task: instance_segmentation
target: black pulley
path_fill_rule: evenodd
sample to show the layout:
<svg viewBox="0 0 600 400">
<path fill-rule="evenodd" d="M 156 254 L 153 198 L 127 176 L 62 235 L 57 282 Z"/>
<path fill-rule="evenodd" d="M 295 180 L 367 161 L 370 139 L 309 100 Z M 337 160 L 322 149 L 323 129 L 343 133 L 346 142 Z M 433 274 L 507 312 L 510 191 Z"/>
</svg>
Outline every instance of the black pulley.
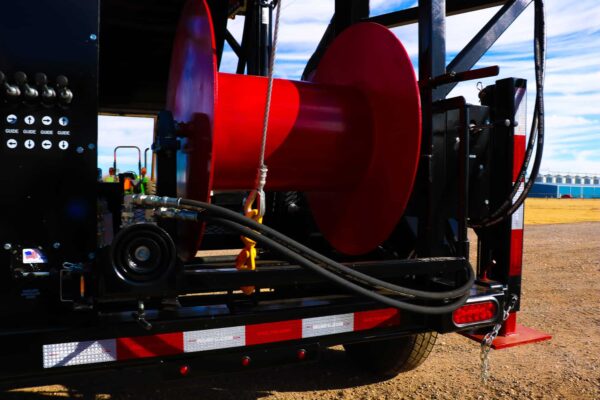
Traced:
<svg viewBox="0 0 600 400">
<path fill-rule="evenodd" d="M 153 224 L 139 223 L 127 227 L 121 230 L 114 239 L 111 251 L 111 262 L 116 275 L 125 282 L 132 285 L 152 285 L 168 276 L 176 262 L 176 250 L 174 242 L 165 230 Z"/>
</svg>

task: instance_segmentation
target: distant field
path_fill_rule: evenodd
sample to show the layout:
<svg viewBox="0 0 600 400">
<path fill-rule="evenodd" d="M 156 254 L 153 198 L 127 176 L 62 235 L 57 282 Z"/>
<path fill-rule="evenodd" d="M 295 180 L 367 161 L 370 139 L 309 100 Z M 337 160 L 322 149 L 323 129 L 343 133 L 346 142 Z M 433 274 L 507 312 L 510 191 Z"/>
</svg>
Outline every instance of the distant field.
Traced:
<svg viewBox="0 0 600 400">
<path fill-rule="evenodd" d="M 553 224 L 583 222 L 600 222 L 600 199 L 546 199 L 530 198 L 526 200 L 525 219 L 525 223 L 530 225 L 539 224 Z"/>
</svg>

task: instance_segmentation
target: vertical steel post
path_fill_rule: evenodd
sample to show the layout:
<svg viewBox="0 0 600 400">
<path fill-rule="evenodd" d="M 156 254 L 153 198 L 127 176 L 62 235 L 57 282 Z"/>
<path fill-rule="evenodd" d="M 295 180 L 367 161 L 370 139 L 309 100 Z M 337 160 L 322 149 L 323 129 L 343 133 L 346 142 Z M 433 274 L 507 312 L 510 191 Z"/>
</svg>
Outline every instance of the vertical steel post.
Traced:
<svg viewBox="0 0 600 400">
<path fill-rule="evenodd" d="M 433 152 L 433 101 L 441 100 L 434 87 L 424 84 L 421 90 L 422 118 L 422 146 L 420 168 L 420 179 L 424 181 L 427 201 L 427 205 L 419 219 L 419 229 L 418 252 L 419 256 L 440 255 L 443 237 L 439 237 L 444 230 L 440 223 L 437 210 L 435 188 L 433 184 L 435 170 Z M 419 0 L 419 78 L 421 82 L 428 82 L 435 77 L 445 74 L 446 57 L 445 36 L 446 0 Z M 435 183 L 441 186 L 440 182 Z"/>
</svg>

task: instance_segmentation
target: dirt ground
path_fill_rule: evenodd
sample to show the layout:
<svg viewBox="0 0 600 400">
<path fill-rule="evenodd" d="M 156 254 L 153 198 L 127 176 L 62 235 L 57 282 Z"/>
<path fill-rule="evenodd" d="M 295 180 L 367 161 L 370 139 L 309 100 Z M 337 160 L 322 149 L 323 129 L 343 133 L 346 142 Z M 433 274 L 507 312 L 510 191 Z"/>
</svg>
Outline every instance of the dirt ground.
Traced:
<svg viewBox="0 0 600 400">
<path fill-rule="evenodd" d="M 441 336 L 429 359 L 418 369 L 386 381 L 378 381 L 361 371 L 346 359 L 342 350 L 337 348 L 327 351 L 319 363 L 309 365 L 182 381 L 155 382 L 149 385 L 132 387 L 127 382 L 107 381 L 96 382 L 80 381 L 76 385 L 21 389 L 0 394 L 0 399 L 18 400 L 33 399 L 37 400 L 73 398 L 94 399 L 175 399 L 179 400 L 216 399 L 491 399 L 600 399 L 600 222 L 586 223 L 530 226 L 526 233 L 522 305 L 518 322 L 553 335 L 552 341 L 491 352 L 491 379 L 485 388 L 479 381 L 479 349 L 476 343 L 456 334 Z"/>
</svg>

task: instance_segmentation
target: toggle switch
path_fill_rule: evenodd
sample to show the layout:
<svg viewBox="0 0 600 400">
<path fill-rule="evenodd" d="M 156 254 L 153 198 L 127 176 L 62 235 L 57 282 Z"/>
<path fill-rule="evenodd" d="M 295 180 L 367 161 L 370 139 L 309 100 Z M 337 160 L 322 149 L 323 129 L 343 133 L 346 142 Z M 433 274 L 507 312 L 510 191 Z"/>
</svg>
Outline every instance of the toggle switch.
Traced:
<svg viewBox="0 0 600 400">
<path fill-rule="evenodd" d="M 21 93 L 20 88 L 14 85 L 10 85 L 6 80 L 6 76 L 1 70 L 0 72 L 0 86 L 4 92 L 5 96 L 9 98 L 15 99 L 19 97 L 20 97 Z"/>
<path fill-rule="evenodd" d="M 28 77 L 24 72 L 20 71 L 15 73 L 14 78 L 16 83 L 21 89 L 24 96 L 26 100 L 34 100 L 38 98 L 39 94 L 38 90 L 28 84 Z"/>
<path fill-rule="evenodd" d="M 35 76 L 35 80 L 36 84 L 41 91 L 42 102 L 46 104 L 50 104 L 56 99 L 57 95 L 56 90 L 48 85 L 48 79 L 46 74 L 42 73 L 37 73 Z"/>
<path fill-rule="evenodd" d="M 69 82 L 67 77 L 63 75 L 59 75 L 56 79 L 56 86 L 58 90 L 59 99 L 62 103 L 67 105 L 72 102 L 74 96 L 72 91 L 68 87 Z"/>
</svg>

